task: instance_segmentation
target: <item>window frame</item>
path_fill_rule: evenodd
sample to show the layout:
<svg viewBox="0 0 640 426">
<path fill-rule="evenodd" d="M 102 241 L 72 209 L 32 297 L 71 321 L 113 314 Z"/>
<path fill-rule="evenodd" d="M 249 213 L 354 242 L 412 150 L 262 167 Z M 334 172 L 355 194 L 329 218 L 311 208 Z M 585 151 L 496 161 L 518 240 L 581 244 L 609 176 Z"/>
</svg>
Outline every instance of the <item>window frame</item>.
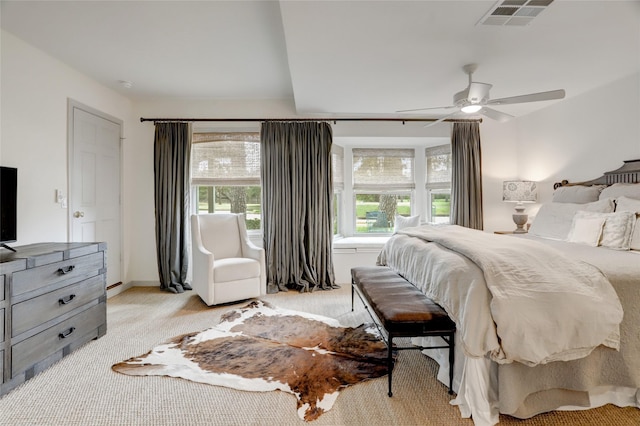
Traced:
<svg viewBox="0 0 640 426">
<path fill-rule="evenodd" d="M 334 226 L 333 221 L 337 222 L 334 229 L 333 230 L 333 239 L 342 238 L 344 234 L 344 225 L 343 220 L 344 208 L 345 174 L 344 147 L 338 144 L 332 143 L 331 152 L 332 176 L 332 203 L 337 204 L 332 207 L 332 215 L 335 211 L 335 215 L 332 218 L 332 229 Z"/>
<path fill-rule="evenodd" d="M 451 146 L 450 143 L 425 148 L 425 204 L 424 206 L 426 222 L 435 223 L 434 217 L 432 215 L 433 206 L 432 203 L 432 196 L 435 194 L 449 194 L 449 198 L 451 195 L 451 171 Z M 429 182 L 429 177 L 428 173 L 429 167 L 429 157 L 439 156 L 442 155 L 449 155 L 449 181 L 441 181 Z M 450 223 L 450 215 L 449 220 L 441 223 Z"/>
</svg>

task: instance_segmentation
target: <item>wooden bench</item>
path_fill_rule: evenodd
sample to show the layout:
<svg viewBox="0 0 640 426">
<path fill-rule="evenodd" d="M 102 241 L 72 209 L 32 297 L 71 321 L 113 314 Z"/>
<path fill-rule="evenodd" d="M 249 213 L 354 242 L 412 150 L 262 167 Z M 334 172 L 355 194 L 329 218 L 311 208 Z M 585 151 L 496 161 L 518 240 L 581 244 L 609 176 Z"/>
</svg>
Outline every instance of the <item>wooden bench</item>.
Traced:
<svg viewBox="0 0 640 426">
<path fill-rule="evenodd" d="M 449 348 L 449 394 L 453 393 L 452 387 L 454 362 L 454 336 L 456 328 L 455 324 L 448 316 L 444 309 L 426 296 L 416 287 L 390 268 L 382 266 L 351 268 L 352 280 L 352 312 L 354 308 L 355 293 L 359 296 L 368 312 L 381 333 L 388 348 L 388 396 L 392 397 L 393 350 L 415 349 L 419 350 L 443 348 Z M 393 339 L 401 337 L 424 337 L 427 336 L 440 336 L 446 344 L 442 346 L 417 346 L 393 347 Z"/>
</svg>

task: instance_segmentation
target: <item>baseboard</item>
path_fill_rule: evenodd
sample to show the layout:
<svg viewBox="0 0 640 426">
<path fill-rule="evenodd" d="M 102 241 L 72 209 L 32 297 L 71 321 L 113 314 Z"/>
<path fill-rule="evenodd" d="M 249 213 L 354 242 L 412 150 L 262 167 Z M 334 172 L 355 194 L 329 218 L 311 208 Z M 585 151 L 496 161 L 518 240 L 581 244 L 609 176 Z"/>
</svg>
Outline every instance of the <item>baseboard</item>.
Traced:
<svg viewBox="0 0 640 426">
<path fill-rule="evenodd" d="M 110 298 L 127 290 L 133 287 L 160 287 L 159 281 L 131 281 L 127 283 L 115 286 L 111 287 L 112 288 L 107 289 L 107 298 Z"/>
<path fill-rule="evenodd" d="M 159 281 L 131 281 L 130 284 L 134 287 L 160 287 L 160 285 Z"/>
<path fill-rule="evenodd" d="M 131 288 L 131 283 L 126 283 L 128 284 L 122 284 L 114 286 L 110 286 L 107 290 L 107 299 L 112 297 L 125 291 L 130 288 Z"/>
</svg>

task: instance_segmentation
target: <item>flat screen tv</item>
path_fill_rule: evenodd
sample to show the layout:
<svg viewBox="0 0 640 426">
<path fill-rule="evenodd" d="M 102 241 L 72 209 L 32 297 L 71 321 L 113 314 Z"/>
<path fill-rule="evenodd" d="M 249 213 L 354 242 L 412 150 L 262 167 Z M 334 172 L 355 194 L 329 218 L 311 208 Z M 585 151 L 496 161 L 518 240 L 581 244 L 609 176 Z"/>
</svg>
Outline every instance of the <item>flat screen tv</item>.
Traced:
<svg viewBox="0 0 640 426">
<path fill-rule="evenodd" d="M 15 242 L 17 239 L 17 168 L 5 167 L 0 166 L 0 246 L 13 251 L 16 251 L 7 245 L 8 242 Z"/>
</svg>

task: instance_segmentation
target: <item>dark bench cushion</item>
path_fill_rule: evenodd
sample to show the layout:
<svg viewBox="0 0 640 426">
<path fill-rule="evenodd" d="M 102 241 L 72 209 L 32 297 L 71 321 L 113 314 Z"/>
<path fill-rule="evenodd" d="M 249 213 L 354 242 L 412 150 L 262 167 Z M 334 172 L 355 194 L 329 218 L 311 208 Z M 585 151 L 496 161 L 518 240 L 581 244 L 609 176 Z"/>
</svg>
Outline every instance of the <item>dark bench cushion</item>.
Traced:
<svg viewBox="0 0 640 426">
<path fill-rule="evenodd" d="M 375 267 L 359 267 L 351 269 L 353 281 L 387 331 L 396 336 L 421 336 L 446 332 L 455 330 L 455 324 L 448 316 L 444 309 L 430 299 L 413 285 L 388 267 L 377 266 Z"/>
</svg>

